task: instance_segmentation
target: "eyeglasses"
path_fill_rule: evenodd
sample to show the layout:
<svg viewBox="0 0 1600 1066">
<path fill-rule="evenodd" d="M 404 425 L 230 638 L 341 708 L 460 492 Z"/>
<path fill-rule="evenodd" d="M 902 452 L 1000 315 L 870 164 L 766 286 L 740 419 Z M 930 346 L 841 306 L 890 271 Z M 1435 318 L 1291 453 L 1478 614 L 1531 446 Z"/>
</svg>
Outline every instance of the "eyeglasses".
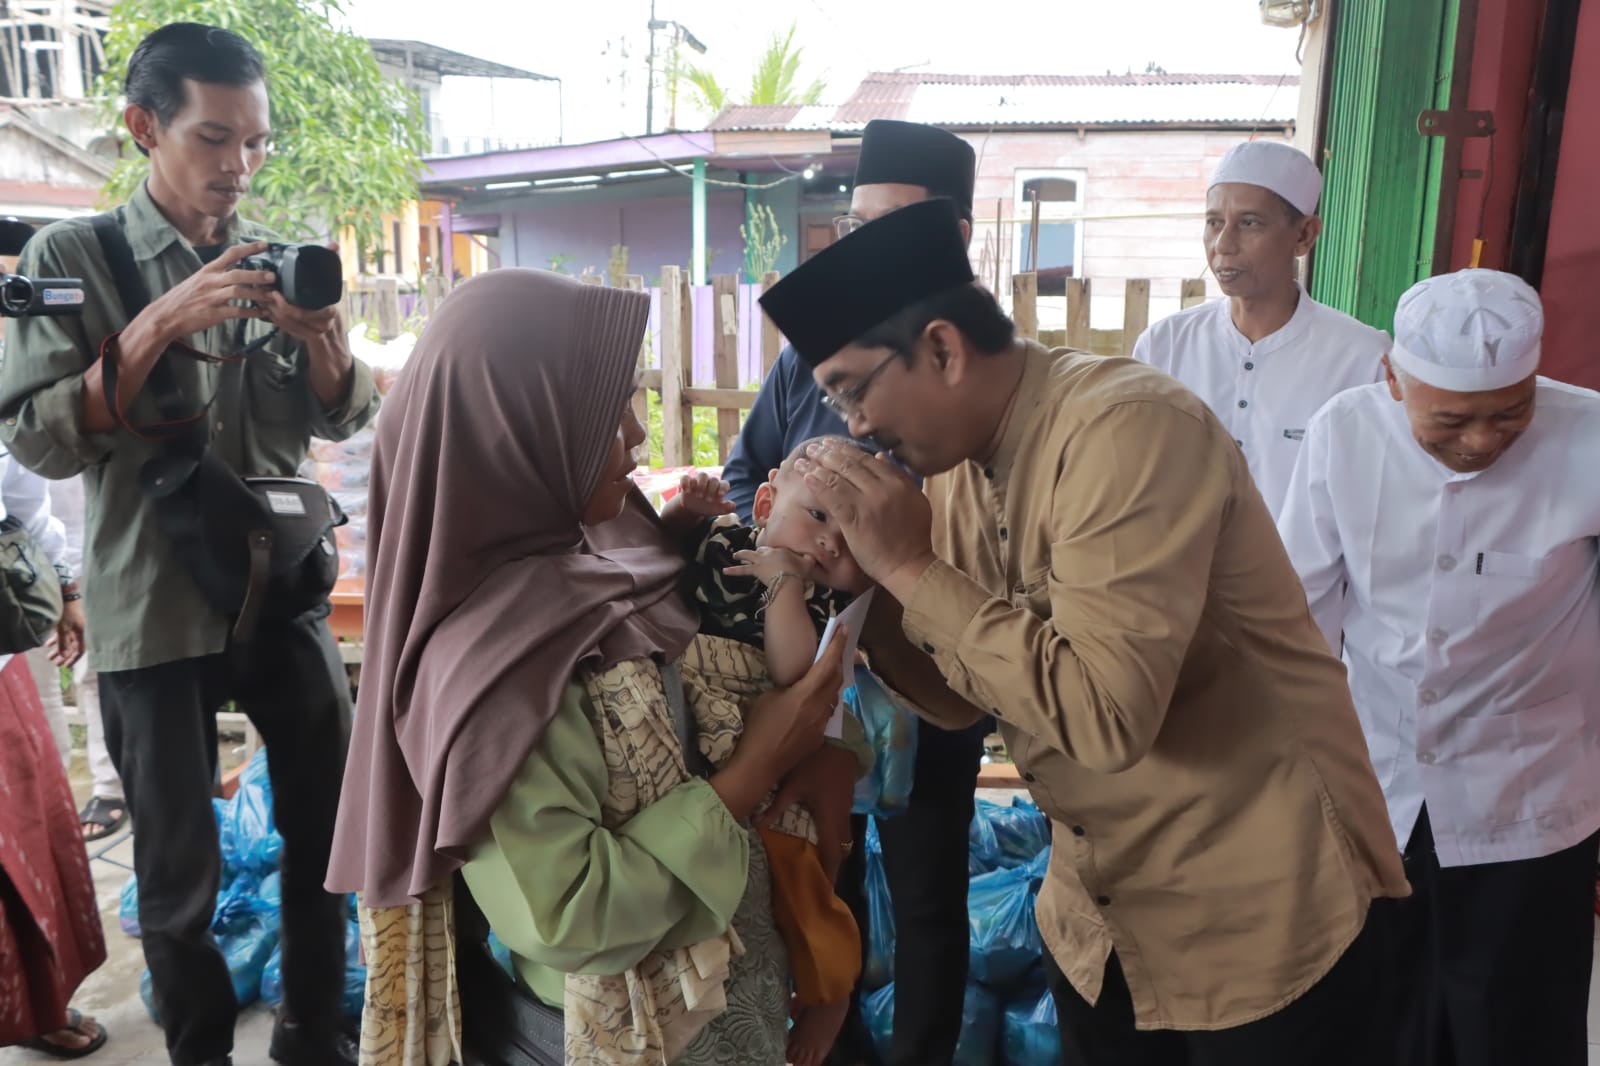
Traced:
<svg viewBox="0 0 1600 1066">
<path fill-rule="evenodd" d="M 849 214 L 835 217 L 833 223 L 837 239 L 843 239 L 866 224 L 866 220 Z"/>
<path fill-rule="evenodd" d="M 847 420 L 858 411 L 866 392 L 876 377 L 892 362 L 904 354 L 896 349 L 851 387 L 835 394 L 824 393 L 821 403 L 828 409 L 843 419 Z"/>
</svg>

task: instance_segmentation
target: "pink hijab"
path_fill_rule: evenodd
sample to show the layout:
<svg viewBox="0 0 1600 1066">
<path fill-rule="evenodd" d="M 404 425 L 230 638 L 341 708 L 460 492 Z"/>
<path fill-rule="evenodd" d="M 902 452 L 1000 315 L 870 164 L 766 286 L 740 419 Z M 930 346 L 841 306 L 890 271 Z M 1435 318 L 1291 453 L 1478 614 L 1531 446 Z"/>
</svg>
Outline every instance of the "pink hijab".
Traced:
<svg viewBox="0 0 1600 1066">
<path fill-rule="evenodd" d="M 649 505 L 635 491 L 621 517 L 590 532 L 579 519 L 601 473 L 631 391 L 649 306 L 646 294 L 587 285 L 541 270 L 501 269 L 462 284 L 433 317 L 382 411 L 374 452 L 370 500 L 364 667 L 327 885 L 332 892 L 361 891 L 368 907 L 402 906 L 432 888 L 462 864 L 554 715 L 579 663 L 605 665 L 654 653 L 676 658 L 692 638 L 697 622 L 678 590 L 683 561 L 667 542 Z"/>
</svg>

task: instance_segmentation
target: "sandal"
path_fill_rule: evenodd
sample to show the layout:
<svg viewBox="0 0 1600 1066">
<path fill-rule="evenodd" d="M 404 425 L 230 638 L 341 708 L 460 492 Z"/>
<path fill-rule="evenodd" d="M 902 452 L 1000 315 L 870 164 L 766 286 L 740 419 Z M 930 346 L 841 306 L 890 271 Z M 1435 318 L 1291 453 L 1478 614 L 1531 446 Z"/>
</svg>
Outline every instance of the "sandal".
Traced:
<svg viewBox="0 0 1600 1066">
<path fill-rule="evenodd" d="M 68 1025 L 49 1034 L 21 1043 L 21 1047 L 59 1059 L 67 1060 L 83 1058 L 101 1049 L 107 1043 L 108 1035 L 105 1027 L 94 1021 L 90 1021 L 97 1034 L 86 1044 L 80 1047 L 71 1047 L 54 1042 L 47 1037 L 73 1030 L 81 1036 L 87 1035 L 81 1028 L 85 1022 L 84 1016 L 77 1009 L 68 1009 Z"/>
<path fill-rule="evenodd" d="M 91 825 L 97 828 L 83 834 L 85 843 L 98 841 L 111 836 L 120 830 L 129 820 L 128 808 L 125 801 L 103 798 L 95 795 L 80 812 L 80 825 Z"/>
</svg>

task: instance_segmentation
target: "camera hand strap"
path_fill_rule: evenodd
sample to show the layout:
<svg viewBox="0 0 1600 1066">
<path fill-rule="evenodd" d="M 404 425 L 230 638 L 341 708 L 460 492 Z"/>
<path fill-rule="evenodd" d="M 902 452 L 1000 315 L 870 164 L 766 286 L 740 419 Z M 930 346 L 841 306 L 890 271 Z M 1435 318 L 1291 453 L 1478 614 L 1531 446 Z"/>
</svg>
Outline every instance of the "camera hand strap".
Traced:
<svg viewBox="0 0 1600 1066">
<path fill-rule="evenodd" d="M 201 361 L 222 363 L 235 361 L 202 353 L 186 344 L 174 344 L 157 359 L 148 376 L 146 387 L 156 402 L 162 421 L 138 428 L 127 421 L 122 411 L 117 389 L 118 371 L 115 359 L 104 358 L 106 343 L 101 344 L 102 379 L 107 407 L 124 428 L 145 440 L 175 440 L 187 437 L 204 439 L 198 430 L 215 397 L 215 393 L 194 415 L 184 413 L 189 409 L 166 355 L 176 352 Z M 116 285 L 126 321 L 131 322 L 150 302 L 148 291 L 139 274 L 132 250 L 117 214 L 109 212 L 94 216 L 91 222 Z"/>
</svg>

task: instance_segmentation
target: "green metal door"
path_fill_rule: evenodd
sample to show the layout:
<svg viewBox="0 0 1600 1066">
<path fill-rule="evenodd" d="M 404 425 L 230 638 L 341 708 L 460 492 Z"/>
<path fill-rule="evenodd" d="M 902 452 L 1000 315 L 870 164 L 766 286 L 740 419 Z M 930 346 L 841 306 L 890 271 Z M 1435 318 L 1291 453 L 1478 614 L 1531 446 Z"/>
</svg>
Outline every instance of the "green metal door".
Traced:
<svg viewBox="0 0 1600 1066">
<path fill-rule="evenodd" d="M 1326 229 L 1316 248 L 1312 285 L 1314 297 L 1378 328 L 1391 329 L 1396 300 L 1405 289 L 1431 273 L 1444 139 L 1419 135 L 1416 122 L 1420 111 L 1449 107 L 1450 83 L 1459 0 L 1342 0 L 1337 4 L 1323 167 L 1325 182 L 1321 211 Z"/>
</svg>

